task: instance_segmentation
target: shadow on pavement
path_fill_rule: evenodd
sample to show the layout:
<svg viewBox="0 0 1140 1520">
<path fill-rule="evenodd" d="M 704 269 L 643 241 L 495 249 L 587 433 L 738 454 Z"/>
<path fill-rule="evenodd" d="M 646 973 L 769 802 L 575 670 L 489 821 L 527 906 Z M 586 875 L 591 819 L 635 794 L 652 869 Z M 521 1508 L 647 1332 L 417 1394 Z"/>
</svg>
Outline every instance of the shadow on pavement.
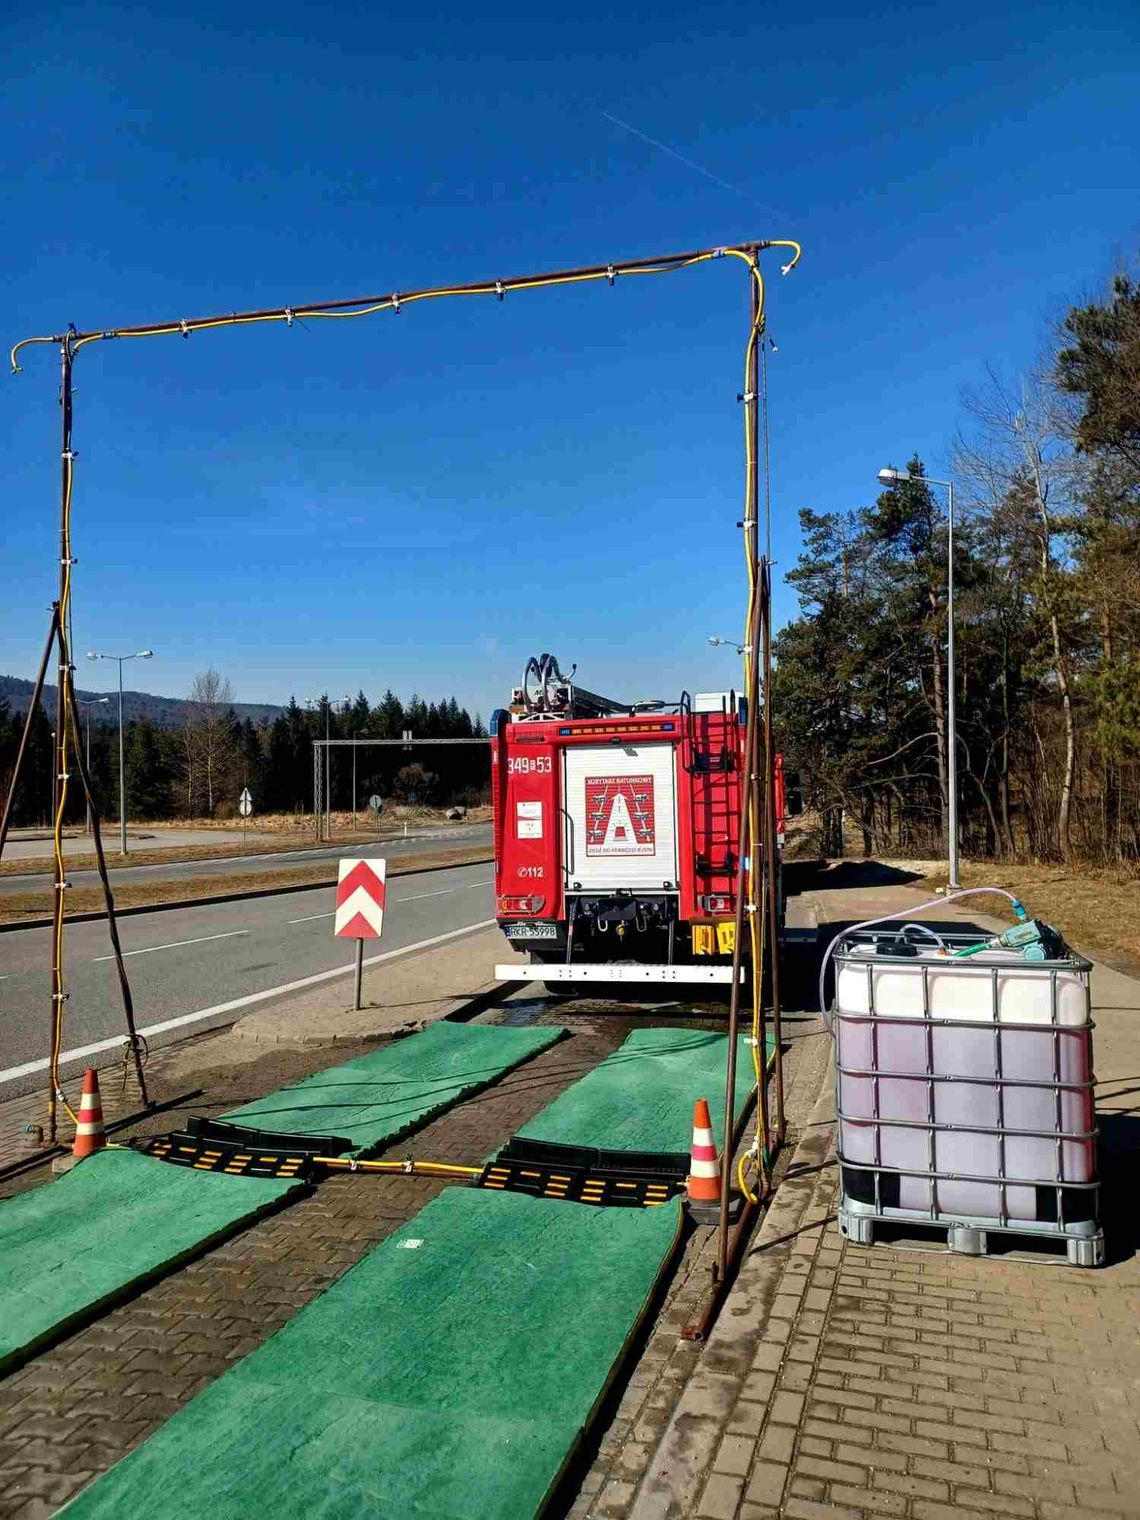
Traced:
<svg viewBox="0 0 1140 1520">
<path fill-rule="evenodd" d="M 1140 1118 L 1131 1113 L 1102 1113 L 1097 1115 L 1100 1132 L 1101 1212 L 1106 1244 L 1106 1265 L 1111 1266 L 1132 1259 L 1140 1249 L 1140 1213 L 1136 1209 L 1135 1186 L 1137 1156 L 1140 1151 Z"/>
<path fill-rule="evenodd" d="M 814 890 L 839 890 L 910 885 L 923 881 L 921 873 L 871 860 L 863 861 L 842 860 L 832 863 L 820 858 L 809 860 L 785 861 L 783 868 L 783 882 L 786 895 L 791 896 Z"/>
</svg>

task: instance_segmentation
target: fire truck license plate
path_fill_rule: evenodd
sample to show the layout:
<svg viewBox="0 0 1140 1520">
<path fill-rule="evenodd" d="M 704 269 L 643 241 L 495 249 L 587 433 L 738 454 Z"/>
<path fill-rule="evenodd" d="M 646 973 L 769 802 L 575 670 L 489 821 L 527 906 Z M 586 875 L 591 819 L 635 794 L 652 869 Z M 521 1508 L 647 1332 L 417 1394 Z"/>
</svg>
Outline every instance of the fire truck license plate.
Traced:
<svg viewBox="0 0 1140 1520">
<path fill-rule="evenodd" d="M 553 923 L 535 922 L 537 923 L 517 923 L 505 925 L 505 932 L 509 938 L 526 939 L 556 939 L 558 935 L 557 925 Z"/>
</svg>

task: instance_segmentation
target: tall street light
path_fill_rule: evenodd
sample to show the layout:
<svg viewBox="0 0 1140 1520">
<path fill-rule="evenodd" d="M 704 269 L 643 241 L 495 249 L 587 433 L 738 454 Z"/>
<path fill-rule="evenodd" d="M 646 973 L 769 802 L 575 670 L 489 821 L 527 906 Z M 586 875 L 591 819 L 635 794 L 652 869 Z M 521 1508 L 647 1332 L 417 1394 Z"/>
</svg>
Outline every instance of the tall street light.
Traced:
<svg viewBox="0 0 1140 1520">
<path fill-rule="evenodd" d="M 90 728 L 91 713 L 90 708 L 95 705 L 107 705 L 110 701 L 108 695 L 89 699 L 78 699 L 78 704 L 81 708 L 88 709 L 85 713 L 85 755 L 89 783 L 91 775 Z M 92 834 L 92 816 L 90 795 L 88 796 L 86 811 L 86 830 L 87 834 Z"/>
<path fill-rule="evenodd" d="M 92 660 L 107 659 L 118 663 L 119 684 L 118 699 L 119 767 L 120 853 L 125 856 L 128 852 L 127 841 L 125 772 L 124 763 L 123 696 L 123 662 L 133 658 L 151 659 L 154 651 L 148 649 L 120 656 L 96 651 L 89 651 L 87 657 Z"/>
<path fill-rule="evenodd" d="M 949 890 L 960 888 L 959 873 L 958 799 L 957 777 L 954 580 L 954 489 L 952 480 L 940 480 L 925 476 L 913 476 L 906 472 L 884 467 L 878 474 L 879 483 L 888 488 L 904 482 L 944 486 L 948 493 L 948 611 L 947 666 L 948 695 L 947 706 L 947 781 Z"/>
</svg>

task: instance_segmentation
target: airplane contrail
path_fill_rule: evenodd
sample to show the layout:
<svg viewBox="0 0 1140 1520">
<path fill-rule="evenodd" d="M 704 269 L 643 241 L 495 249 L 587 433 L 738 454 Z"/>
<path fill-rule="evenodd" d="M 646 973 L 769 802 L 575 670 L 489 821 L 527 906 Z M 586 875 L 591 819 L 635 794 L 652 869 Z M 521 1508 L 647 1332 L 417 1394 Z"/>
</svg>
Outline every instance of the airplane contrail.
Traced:
<svg viewBox="0 0 1140 1520">
<path fill-rule="evenodd" d="M 636 127 L 606 111 L 601 111 L 602 116 L 612 123 L 673 158 L 722 188 L 756 205 L 761 204 L 739 187 L 729 182 L 695 162 L 668 145 L 659 141 Z"/>
</svg>

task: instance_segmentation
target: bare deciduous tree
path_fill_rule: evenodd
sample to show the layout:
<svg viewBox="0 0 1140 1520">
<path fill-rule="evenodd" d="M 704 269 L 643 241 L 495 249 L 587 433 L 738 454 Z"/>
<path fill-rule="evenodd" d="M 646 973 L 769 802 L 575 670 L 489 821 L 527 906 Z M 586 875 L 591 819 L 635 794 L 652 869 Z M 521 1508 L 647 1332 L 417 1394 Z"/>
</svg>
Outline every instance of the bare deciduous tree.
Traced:
<svg viewBox="0 0 1140 1520">
<path fill-rule="evenodd" d="M 231 684 L 212 668 L 195 676 L 189 695 L 191 705 L 182 733 L 183 776 L 188 816 L 194 816 L 202 812 L 212 817 L 232 781 L 237 755 L 232 709 L 233 695 Z"/>
<path fill-rule="evenodd" d="M 1038 573 L 1037 595 L 1048 619 L 1054 679 L 1063 715 L 1065 752 L 1056 823 L 1056 845 L 1062 859 L 1071 858 L 1071 818 L 1076 760 L 1076 734 L 1072 702 L 1070 657 L 1056 572 L 1059 542 L 1063 535 L 1063 513 L 1074 497 L 1074 460 L 1066 445 L 1063 423 L 1053 399 L 1040 378 L 1024 377 L 1016 394 L 1006 388 L 991 369 L 985 389 L 966 393 L 963 402 L 977 424 L 972 439 L 959 438 L 955 453 L 955 470 L 973 484 L 981 505 L 991 513 L 1020 508 L 1026 532 L 1032 534 Z"/>
</svg>

